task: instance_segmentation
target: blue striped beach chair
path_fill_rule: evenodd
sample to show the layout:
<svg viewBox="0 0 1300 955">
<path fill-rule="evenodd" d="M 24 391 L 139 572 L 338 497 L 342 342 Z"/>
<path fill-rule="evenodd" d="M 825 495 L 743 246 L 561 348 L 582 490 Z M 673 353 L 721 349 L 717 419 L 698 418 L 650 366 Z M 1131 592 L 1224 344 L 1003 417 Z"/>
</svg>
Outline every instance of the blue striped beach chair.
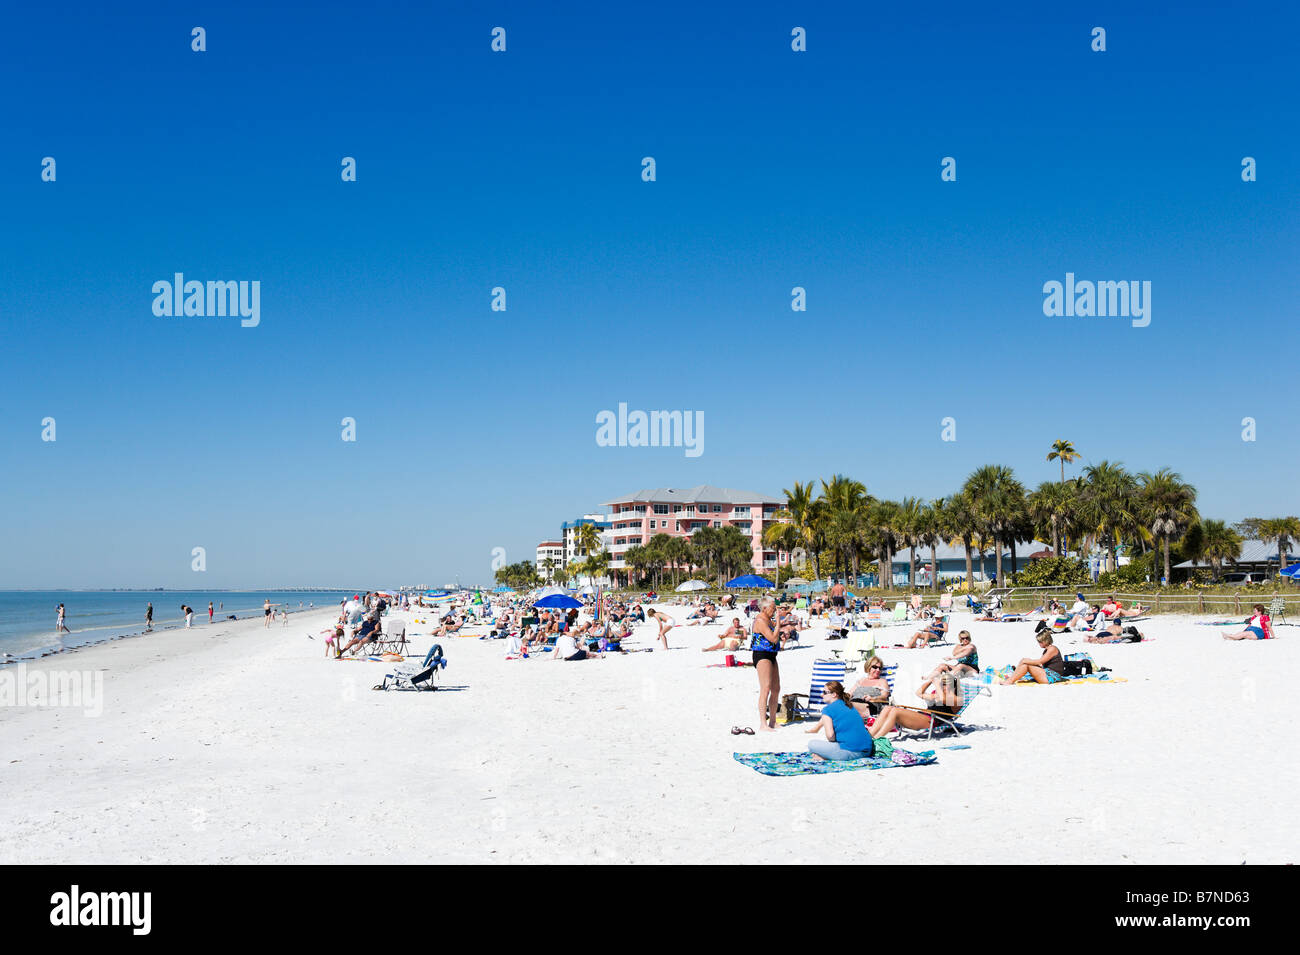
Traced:
<svg viewBox="0 0 1300 955">
<path fill-rule="evenodd" d="M 959 681 L 961 696 L 961 703 L 955 714 L 936 713 L 923 707 L 901 706 L 899 708 L 927 714 L 931 717 L 929 728 L 925 731 L 904 729 L 900 727 L 899 732 L 921 736 L 928 740 L 932 738 L 937 728 L 943 731 L 951 731 L 960 737 L 962 733 L 959 720 L 979 696 L 992 696 L 991 690 L 983 680 L 967 678 Z"/>
<path fill-rule="evenodd" d="M 833 681 L 843 681 L 848 669 L 845 661 L 830 659 L 819 659 L 813 661 L 812 675 L 808 694 L 788 694 L 791 701 L 790 720 L 809 718 L 820 718 L 822 706 L 822 692 L 826 683 Z M 805 705 L 798 702 L 801 697 L 809 702 Z"/>
</svg>

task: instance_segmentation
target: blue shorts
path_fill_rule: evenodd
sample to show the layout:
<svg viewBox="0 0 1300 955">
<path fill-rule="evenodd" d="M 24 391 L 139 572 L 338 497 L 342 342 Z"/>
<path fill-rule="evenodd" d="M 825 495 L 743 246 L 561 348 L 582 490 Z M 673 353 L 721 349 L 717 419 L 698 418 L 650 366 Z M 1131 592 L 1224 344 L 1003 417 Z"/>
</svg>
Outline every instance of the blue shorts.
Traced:
<svg viewBox="0 0 1300 955">
<path fill-rule="evenodd" d="M 1054 670 L 1045 668 L 1045 672 L 1048 684 L 1063 682 L 1065 678 L 1061 674 Z"/>
<path fill-rule="evenodd" d="M 1255 639 L 1266 639 L 1266 635 L 1262 628 L 1256 627 L 1248 627 L 1247 630 L 1255 635 Z"/>
</svg>

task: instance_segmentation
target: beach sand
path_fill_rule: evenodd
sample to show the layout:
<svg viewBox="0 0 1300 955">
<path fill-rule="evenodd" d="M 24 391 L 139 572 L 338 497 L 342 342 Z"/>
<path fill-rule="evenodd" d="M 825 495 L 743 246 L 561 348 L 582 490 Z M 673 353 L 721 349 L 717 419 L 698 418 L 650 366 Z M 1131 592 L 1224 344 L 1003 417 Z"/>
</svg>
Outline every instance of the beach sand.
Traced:
<svg viewBox="0 0 1300 955">
<path fill-rule="evenodd" d="M 1300 842 L 1288 800 L 1300 779 L 1287 681 L 1300 663 L 1300 627 L 1280 626 L 1277 641 L 1230 643 L 1185 615 L 1140 622 L 1152 643 L 1089 647 L 1095 660 L 1127 683 L 996 688 L 966 713 L 979 730 L 935 743 L 937 765 L 787 778 L 764 777 L 734 761 L 732 752 L 806 748 L 805 726 L 782 726 L 776 734 L 730 735 L 732 725 L 757 727 L 755 670 L 705 666 L 725 656 L 698 650 L 714 640 L 720 626 L 673 629 L 669 651 L 640 652 L 587 662 L 504 659 L 504 642 L 451 637 L 442 641 L 450 662 L 437 693 L 376 692 L 385 664 L 327 661 L 319 631 L 333 621 L 334 610 L 294 614 L 287 628 L 253 619 L 123 640 L 29 663 L 27 670 L 103 671 L 104 712 L 90 717 L 75 709 L 0 707 L 0 863 L 574 862 L 665 863 L 749 862 L 1234 864 L 1295 862 Z M 1011 663 L 1036 651 L 1031 624 L 976 623 L 958 612 L 951 630 L 971 629 L 984 666 Z M 807 693 L 812 660 L 838 645 L 815 628 L 781 658 L 782 690 Z M 880 653 L 901 668 L 895 695 L 907 698 L 947 648 Z M 644 624 L 628 646 L 658 645 Z M 910 636 L 910 626 L 881 630 L 882 639 Z M 898 744 L 917 751 L 931 746 L 916 740 Z M 409 633 L 433 628 L 408 622 Z"/>
</svg>

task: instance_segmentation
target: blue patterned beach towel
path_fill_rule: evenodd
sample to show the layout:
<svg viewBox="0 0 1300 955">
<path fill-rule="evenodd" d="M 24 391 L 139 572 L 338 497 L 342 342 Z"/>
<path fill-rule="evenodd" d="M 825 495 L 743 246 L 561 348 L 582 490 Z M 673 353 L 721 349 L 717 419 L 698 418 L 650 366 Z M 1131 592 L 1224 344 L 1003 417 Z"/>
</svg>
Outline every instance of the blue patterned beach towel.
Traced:
<svg viewBox="0 0 1300 955">
<path fill-rule="evenodd" d="M 934 751 L 915 753 L 895 747 L 891 756 L 875 756 L 852 760 L 822 760 L 806 752 L 733 753 L 735 760 L 762 774 L 770 776 L 789 776 L 846 772 L 857 770 L 869 770 L 930 764 L 938 761 Z"/>
</svg>

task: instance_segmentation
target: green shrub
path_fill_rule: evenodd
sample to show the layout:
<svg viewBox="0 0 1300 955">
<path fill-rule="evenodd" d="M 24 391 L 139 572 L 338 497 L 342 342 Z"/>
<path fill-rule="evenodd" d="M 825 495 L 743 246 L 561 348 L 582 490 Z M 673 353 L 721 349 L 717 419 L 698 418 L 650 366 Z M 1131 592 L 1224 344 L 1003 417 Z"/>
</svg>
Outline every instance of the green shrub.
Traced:
<svg viewBox="0 0 1300 955">
<path fill-rule="evenodd" d="M 1033 560 L 1029 565 L 1014 576 L 1012 580 L 1013 585 L 1029 587 L 1060 586 L 1075 586 L 1090 583 L 1090 577 L 1086 565 L 1076 558 L 1064 557 L 1050 557 Z"/>
</svg>

